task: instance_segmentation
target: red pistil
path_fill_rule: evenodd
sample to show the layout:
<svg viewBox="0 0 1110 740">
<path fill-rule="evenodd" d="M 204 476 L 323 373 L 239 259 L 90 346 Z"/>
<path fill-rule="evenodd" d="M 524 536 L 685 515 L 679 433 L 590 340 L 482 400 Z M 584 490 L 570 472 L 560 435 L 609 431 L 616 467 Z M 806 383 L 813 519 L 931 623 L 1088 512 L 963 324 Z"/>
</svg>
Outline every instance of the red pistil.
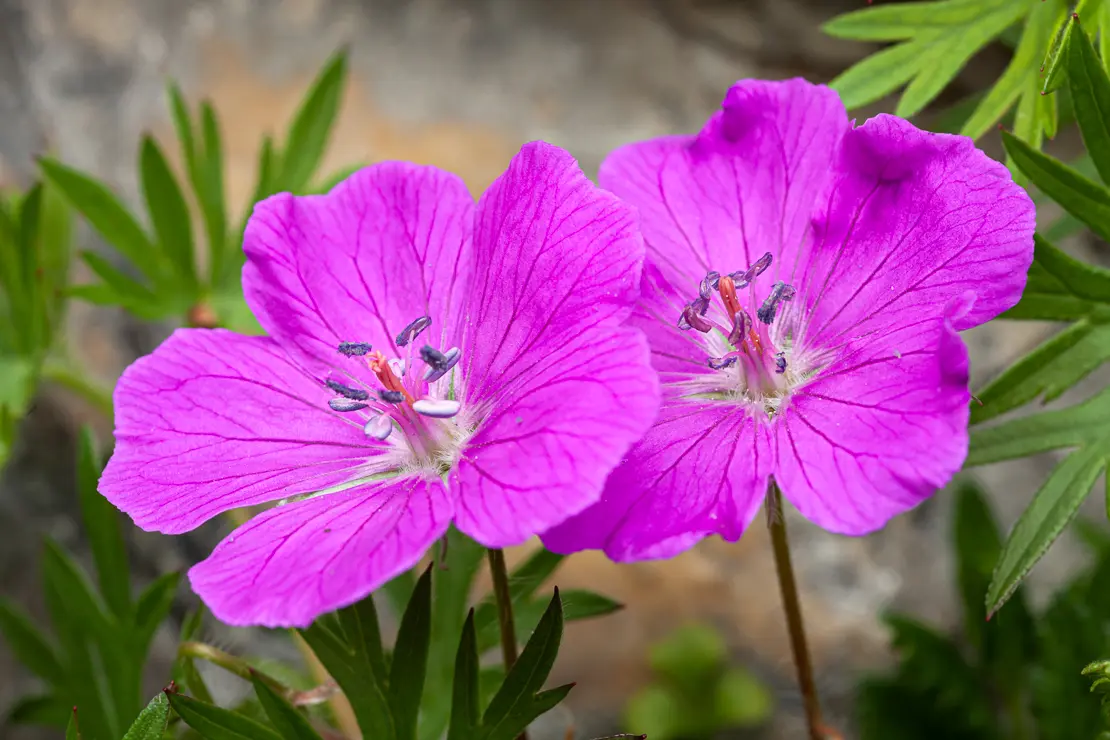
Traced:
<svg viewBox="0 0 1110 740">
<path fill-rule="evenodd" d="M 384 355 L 379 351 L 374 351 L 371 355 L 369 361 L 369 367 L 376 375 L 386 390 L 399 392 L 403 394 L 407 403 L 411 406 L 414 401 L 414 399 L 405 388 L 401 381 L 393 371 Z"/>
<path fill-rule="evenodd" d="M 718 289 L 725 306 L 731 317 L 741 312 L 742 308 L 737 295 L 734 281 L 732 277 L 728 275 L 723 275 L 719 278 Z M 749 327 L 748 334 L 748 338 L 757 354 L 762 355 L 763 350 L 758 336 L 755 330 L 754 323 Z"/>
</svg>

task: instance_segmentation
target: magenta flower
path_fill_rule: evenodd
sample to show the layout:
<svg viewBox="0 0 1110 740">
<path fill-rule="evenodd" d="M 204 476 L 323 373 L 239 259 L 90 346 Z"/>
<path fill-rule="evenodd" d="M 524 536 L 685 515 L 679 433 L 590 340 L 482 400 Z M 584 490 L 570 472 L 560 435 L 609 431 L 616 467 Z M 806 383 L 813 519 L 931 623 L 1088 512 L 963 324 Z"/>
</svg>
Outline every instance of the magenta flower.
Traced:
<svg viewBox="0 0 1110 740">
<path fill-rule="evenodd" d="M 607 475 L 656 417 L 660 396 L 646 341 L 638 330 L 622 327 L 636 297 L 644 249 L 630 208 L 589 182 L 566 151 L 539 142 L 526 146 L 476 206 L 459 178 L 434 168 L 392 162 L 363 169 L 324 196 L 275 196 L 257 205 L 246 230 L 245 298 L 270 337 L 248 337 L 221 330 L 180 330 L 125 372 L 116 390 L 117 446 L 99 490 L 144 529 L 180 534 L 229 509 L 282 500 L 235 531 L 188 574 L 194 589 L 222 622 L 305 627 L 319 614 L 354 602 L 414 564 L 450 524 L 490 548 L 518 544 L 598 500 Z"/>
<path fill-rule="evenodd" d="M 1019 300 L 1033 255 L 1034 207 L 1003 166 L 989 159 L 966 138 L 922 132 L 903 120 L 884 114 L 854 129 L 836 93 L 824 87 L 793 81 L 736 83 L 700 134 L 636 143 L 615 151 L 603 165 L 599 182 L 640 210 L 647 253 L 640 302 L 630 323 L 646 331 L 663 385 L 664 403 L 657 423 L 609 479 L 601 502 L 544 536 L 549 547 L 560 552 L 599 547 L 616 561 L 670 557 L 712 533 L 735 541 L 754 519 L 772 475 L 788 500 L 809 520 L 832 532 L 857 535 L 869 532 L 928 497 L 960 468 L 968 447 L 968 357 L 958 332 L 993 318 Z"/>
</svg>

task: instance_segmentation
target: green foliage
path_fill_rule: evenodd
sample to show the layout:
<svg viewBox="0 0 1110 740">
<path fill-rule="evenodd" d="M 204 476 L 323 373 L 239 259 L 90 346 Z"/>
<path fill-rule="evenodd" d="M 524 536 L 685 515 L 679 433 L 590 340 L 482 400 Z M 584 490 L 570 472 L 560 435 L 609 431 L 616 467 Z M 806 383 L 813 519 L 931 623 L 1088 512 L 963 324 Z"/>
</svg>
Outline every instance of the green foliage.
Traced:
<svg viewBox="0 0 1110 740">
<path fill-rule="evenodd" d="M 79 496 L 83 519 L 93 553 L 98 586 L 94 587 L 87 575 L 62 548 L 48 539 L 43 557 L 44 594 L 55 638 L 49 639 L 22 609 L 9 601 L 0 601 L 0 633 L 18 659 L 48 685 L 48 693 L 19 703 L 8 720 L 64 727 L 70 707 L 79 708 L 81 733 L 86 740 L 116 740 L 142 711 L 141 674 L 156 630 L 168 614 L 178 582 L 178 574 L 170 573 L 156 580 L 134 600 L 130 591 L 129 570 L 118 512 L 95 491 L 102 465 L 89 432 L 82 434 L 77 464 Z"/>
<path fill-rule="evenodd" d="M 702 625 L 689 625 L 678 630 L 651 648 L 650 661 L 655 680 L 632 698 L 626 708 L 624 722 L 628 731 L 646 733 L 648 737 L 666 740 L 673 738 L 709 738 L 724 730 L 755 727 L 767 721 L 773 709 L 773 699 L 767 688 L 753 675 L 742 667 L 730 665 L 724 641 L 716 630 Z"/>
<path fill-rule="evenodd" d="M 891 674 L 869 677 L 860 684 L 857 708 L 862 740 L 948 738 L 963 740 L 989 740 L 995 738 L 1038 738 L 1042 740 L 1093 739 L 1100 729 L 1099 709 L 1089 700 L 1080 670 L 1092 655 L 1104 654 L 1110 645 L 1110 549 L 1104 535 L 1089 538 L 1096 561 L 1058 591 L 1044 610 L 1035 615 L 1027 606 L 1020 587 L 1015 588 L 1006 609 L 987 621 L 983 597 L 1001 546 L 999 532 L 981 491 L 966 480 L 958 488 L 953 533 L 956 555 L 956 572 L 965 617 L 961 636 L 955 639 L 905 616 L 892 614 L 885 617 L 899 661 Z"/>
<path fill-rule="evenodd" d="M 1005 541 L 987 593 L 988 613 L 996 612 L 1069 523 L 1110 460 L 1110 394 L 1104 392 L 1075 406 L 999 421 L 999 417 L 1036 400 L 1053 401 L 1110 359 L 1110 271 L 1071 258 L 1038 234 L 1027 286 L 1020 303 L 1004 315 L 1005 319 L 1065 321 L 1068 325 L 990 382 L 980 393 L 982 406 L 971 406 L 973 428 L 967 465 L 972 466 L 1057 450 L 1070 451 L 1050 474 Z M 1050 61 L 1049 77 L 1058 76 L 1069 90 L 1081 134 L 1087 146 L 1092 169 L 1102 178 L 1110 171 L 1110 133 L 1106 127 L 1104 111 L 1110 111 L 1110 81 L 1087 35 L 1072 21 L 1053 60 L 1061 72 L 1053 72 Z M 1015 165 L 1040 191 L 1060 204 L 1070 215 L 1104 239 L 1110 239 L 1110 189 L 1012 135 L 1003 134 L 1003 142 Z"/>
<path fill-rule="evenodd" d="M 208 101 L 202 102 L 195 119 L 177 86 L 169 85 L 168 98 L 180 148 L 185 185 L 179 181 L 158 144 L 147 135 L 140 146 L 139 169 L 149 230 L 106 185 L 79 171 L 47 157 L 39 162 L 45 177 L 127 263 L 124 270 L 94 251 L 80 254 L 99 281 L 70 288 L 68 293 L 94 303 L 119 306 L 147 320 L 172 319 L 200 327 L 217 324 L 245 332 L 262 332 L 243 300 L 239 281 L 244 259 L 241 244 L 246 215 L 235 228 L 230 225 L 224 187 L 224 156 L 218 116 Z M 346 53 L 342 51 L 329 60 L 309 90 L 287 133 L 284 149 L 276 149 L 268 138 L 260 151 L 259 179 L 247 215 L 256 201 L 278 192 L 304 193 L 316 190 L 309 182 L 319 166 L 336 117 L 346 75 Z M 193 211 L 199 209 L 207 250 L 200 249 L 193 234 Z"/>
</svg>

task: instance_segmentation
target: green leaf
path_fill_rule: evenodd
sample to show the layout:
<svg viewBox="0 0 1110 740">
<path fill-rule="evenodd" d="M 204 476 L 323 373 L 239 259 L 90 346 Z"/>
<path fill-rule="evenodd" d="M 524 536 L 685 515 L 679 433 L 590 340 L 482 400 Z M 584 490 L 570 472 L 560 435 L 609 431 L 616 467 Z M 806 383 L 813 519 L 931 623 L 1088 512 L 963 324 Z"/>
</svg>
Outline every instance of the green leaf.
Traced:
<svg viewBox="0 0 1110 740">
<path fill-rule="evenodd" d="M 604 616 L 623 609 L 624 605 L 601 594 L 585 590 L 572 589 L 562 592 L 564 611 L 564 617 L 567 622 L 593 618 Z"/>
<path fill-rule="evenodd" d="M 447 740 L 470 740 L 476 736 L 479 722 L 479 659 L 474 621 L 474 610 L 471 609 L 463 626 L 455 661 L 455 666 Z"/>
<path fill-rule="evenodd" d="M 483 739 L 488 740 L 512 740 L 536 718 L 558 704 L 570 691 L 572 684 L 541 692 L 557 656 L 563 630 L 563 610 L 557 587 L 548 608 L 517 661 L 506 677 L 504 682 L 489 704 L 483 717 Z"/>
<path fill-rule="evenodd" d="M 133 635 L 138 649 L 145 655 L 158 627 L 167 617 L 172 606 L 179 583 L 181 574 L 177 572 L 171 572 L 162 575 L 153 582 L 141 593 L 137 603 L 134 617 L 135 631 Z"/>
<path fill-rule="evenodd" d="M 124 736 L 123 740 L 161 740 L 168 724 L 170 705 L 165 692 L 159 692 L 142 711 Z"/>
<path fill-rule="evenodd" d="M 18 701 L 11 707 L 5 720 L 0 721 L 0 727 L 5 724 L 18 725 L 40 725 L 54 727 L 64 730 L 70 717 L 71 707 L 55 695 L 26 696 Z"/>
<path fill-rule="evenodd" d="M 174 175 L 170 169 L 161 150 L 153 139 L 148 135 L 143 137 L 140 158 L 141 182 L 149 214 L 161 249 L 174 269 L 174 277 L 196 290 L 197 282 L 194 260 L 192 225 L 187 203 Z"/>
<path fill-rule="evenodd" d="M 224 287 L 230 278 L 238 282 L 239 274 L 228 268 L 228 244 L 226 207 L 223 174 L 223 151 L 218 119 L 210 103 L 204 101 L 200 107 L 202 154 L 198 155 L 196 170 L 193 184 L 205 221 L 210 260 L 210 284 L 214 287 Z"/>
<path fill-rule="evenodd" d="M 131 601 L 129 577 L 130 570 L 118 512 L 98 491 L 97 487 L 102 467 L 92 431 L 86 427 L 82 429 L 78 442 L 77 479 L 78 494 L 86 533 L 91 547 L 101 592 L 108 607 L 119 619 L 126 619 L 131 613 Z"/>
<path fill-rule="evenodd" d="M 1086 33 L 1078 32 L 1071 35 L 1067 47 L 1067 64 L 1069 88 L 1076 117 L 1086 149 L 1096 167 L 1103 182 L 1110 183 L 1110 81 L 1097 56 Z"/>
<path fill-rule="evenodd" d="M 77 708 L 73 706 L 69 722 L 66 729 L 66 740 L 82 740 L 82 735 L 79 729 L 77 717 Z"/>
<path fill-rule="evenodd" d="M 357 662 L 368 666 L 377 680 L 384 685 L 386 677 L 386 668 L 378 618 L 375 605 L 372 597 L 368 597 L 336 613 L 348 644 L 353 650 Z"/>
<path fill-rule="evenodd" d="M 1090 289 L 1098 290 L 1101 283 L 1110 282 L 1110 271 L 1088 265 L 1072 258 L 1054 247 L 1047 239 L 1037 235 L 1035 239 L 1035 258 L 1029 272 L 1027 284 L 1021 300 L 1018 305 L 1003 314 L 1003 318 L 1055 321 L 1076 321 L 1100 312 L 1106 297 L 1091 294 Z"/>
<path fill-rule="evenodd" d="M 267 716 L 284 740 L 321 740 L 319 735 L 313 728 L 305 716 L 252 671 L 251 676 L 252 684 L 261 705 Z"/>
<path fill-rule="evenodd" d="M 1039 92 L 1046 95 L 1056 91 L 1066 83 L 1066 73 L 1068 68 L 1067 57 L 1070 41 L 1077 25 L 1074 21 L 1074 16 L 1068 15 L 1062 23 L 1057 23 L 1053 28 L 1052 42 L 1042 65 L 1043 81 Z"/>
<path fill-rule="evenodd" d="M 1075 515 L 1098 476 L 1105 469 L 1110 451 L 1110 436 L 1106 436 L 1101 449 L 1095 445 L 1082 448 L 1068 457 L 1055 468 L 1016 524 L 1005 544 L 986 597 L 988 613 L 993 614 L 1006 602 L 1034 565 L 1043 555 Z"/>
<path fill-rule="evenodd" d="M 283 149 L 281 174 L 279 180 L 281 188 L 295 193 L 303 190 L 318 167 L 328 141 L 337 114 L 347 70 L 347 50 L 341 50 L 329 60 L 314 82 L 296 114 Z"/>
<path fill-rule="evenodd" d="M 998 5 L 981 0 L 948 0 L 941 2 L 908 2 L 879 5 L 849 12 L 834 18 L 823 25 L 822 30 L 829 35 L 839 38 L 870 41 L 893 41 L 910 39 L 928 30 L 941 30 L 953 26 L 964 26 L 979 20 L 984 12 L 984 6 Z"/>
<path fill-rule="evenodd" d="M 131 213 L 103 184 L 76 170 L 48 158 L 42 158 L 39 163 L 45 175 L 60 191 L 73 208 L 82 214 L 99 234 L 129 260 L 153 283 L 160 283 L 165 276 L 165 267 L 149 238 Z"/>
<path fill-rule="evenodd" d="M 510 595 L 514 608 L 526 609 L 530 599 L 543 582 L 547 580 L 561 564 L 566 556 L 553 553 L 542 547 L 534 553 L 523 563 L 513 570 L 509 577 Z M 480 645 L 491 644 L 496 641 L 499 630 L 494 594 L 490 593 L 485 596 L 477 607 L 475 614 L 475 624 L 478 631 Z M 534 620 L 521 620 L 519 613 L 514 620 L 520 632 L 530 631 L 543 613 L 547 604 L 540 604 L 538 609 L 534 611 Z M 487 635 L 493 638 L 493 642 L 488 642 Z"/>
<path fill-rule="evenodd" d="M 65 679 L 64 670 L 56 652 L 26 613 L 14 603 L 0 598 L 0 631 L 13 655 L 31 671 L 49 683 L 55 685 L 63 683 Z"/>
<path fill-rule="evenodd" d="M 280 735 L 263 725 L 238 713 L 176 693 L 167 693 L 170 704 L 184 722 L 197 731 L 208 740 L 282 740 Z"/>
<path fill-rule="evenodd" d="M 389 698 L 398 740 L 415 740 L 417 736 L 417 721 L 426 672 L 429 647 L 431 624 L 432 566 L 430 565 L 418 581 L 401 621 L 393 653 L 389 681 Z"/>
<path fill-rule="evenodd" d="M 1032 182 L 1068 212 L 1078 218 L 1104 239 L 1110 240 L 1110 191 L 1056 160 L 1038 151 L 1031 145 L 1010 134 L 1003 132 L 1003 144 L 1016 165 Z"/>
<path fill-rule="evenodd" d="M 333 188 L 356 172 L 368 165 L 361 163 L 359 164 L 346 166 L 338 170 L 323 178 L 320 183 L 310 190 L 315 193 L 324 194 L 330 192 Z"/>
<path fill-rule="evenodd" d="M 912 79 L 922 66 L 922 58 L 930 45 L 920 40 L 890 47 L 868 57 L 846 70 L 831 81 L 829 86 L 838 92 L 846 108 L 852 110 L 877 101 Z"/>
</svg>

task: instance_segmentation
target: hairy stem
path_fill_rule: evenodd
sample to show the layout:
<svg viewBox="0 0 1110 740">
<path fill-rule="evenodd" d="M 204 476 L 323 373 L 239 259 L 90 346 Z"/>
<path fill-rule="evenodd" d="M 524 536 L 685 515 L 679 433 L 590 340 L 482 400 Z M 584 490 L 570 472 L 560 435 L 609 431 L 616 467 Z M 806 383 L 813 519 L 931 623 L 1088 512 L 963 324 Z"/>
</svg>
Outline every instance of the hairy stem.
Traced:
<svg viewBox="0 0 1110 740">
<path fill-rule="evenodd" d="M 499 622 L 503 663 L 507 674 L 517 662 L 517 644 L 507 568 L 503 551 L 499 549 L 488 549 L 487 552 Z M 527 732 L 522 732 L 516 740 L 527 740 Z"/>
<path fill-rule="evenodd" d="M 771 536 L 775 563 L 799 686 L 803 699 L 808 728 L 811 740 L 827 740 L 841 737 L 838 733 L 829 729 L 824 725 L 804 628 L 796 581 L 791 559 L 780 491 L 773 481 L 769 486 L 766 498 L 768 526 Z"/>
</svg>

